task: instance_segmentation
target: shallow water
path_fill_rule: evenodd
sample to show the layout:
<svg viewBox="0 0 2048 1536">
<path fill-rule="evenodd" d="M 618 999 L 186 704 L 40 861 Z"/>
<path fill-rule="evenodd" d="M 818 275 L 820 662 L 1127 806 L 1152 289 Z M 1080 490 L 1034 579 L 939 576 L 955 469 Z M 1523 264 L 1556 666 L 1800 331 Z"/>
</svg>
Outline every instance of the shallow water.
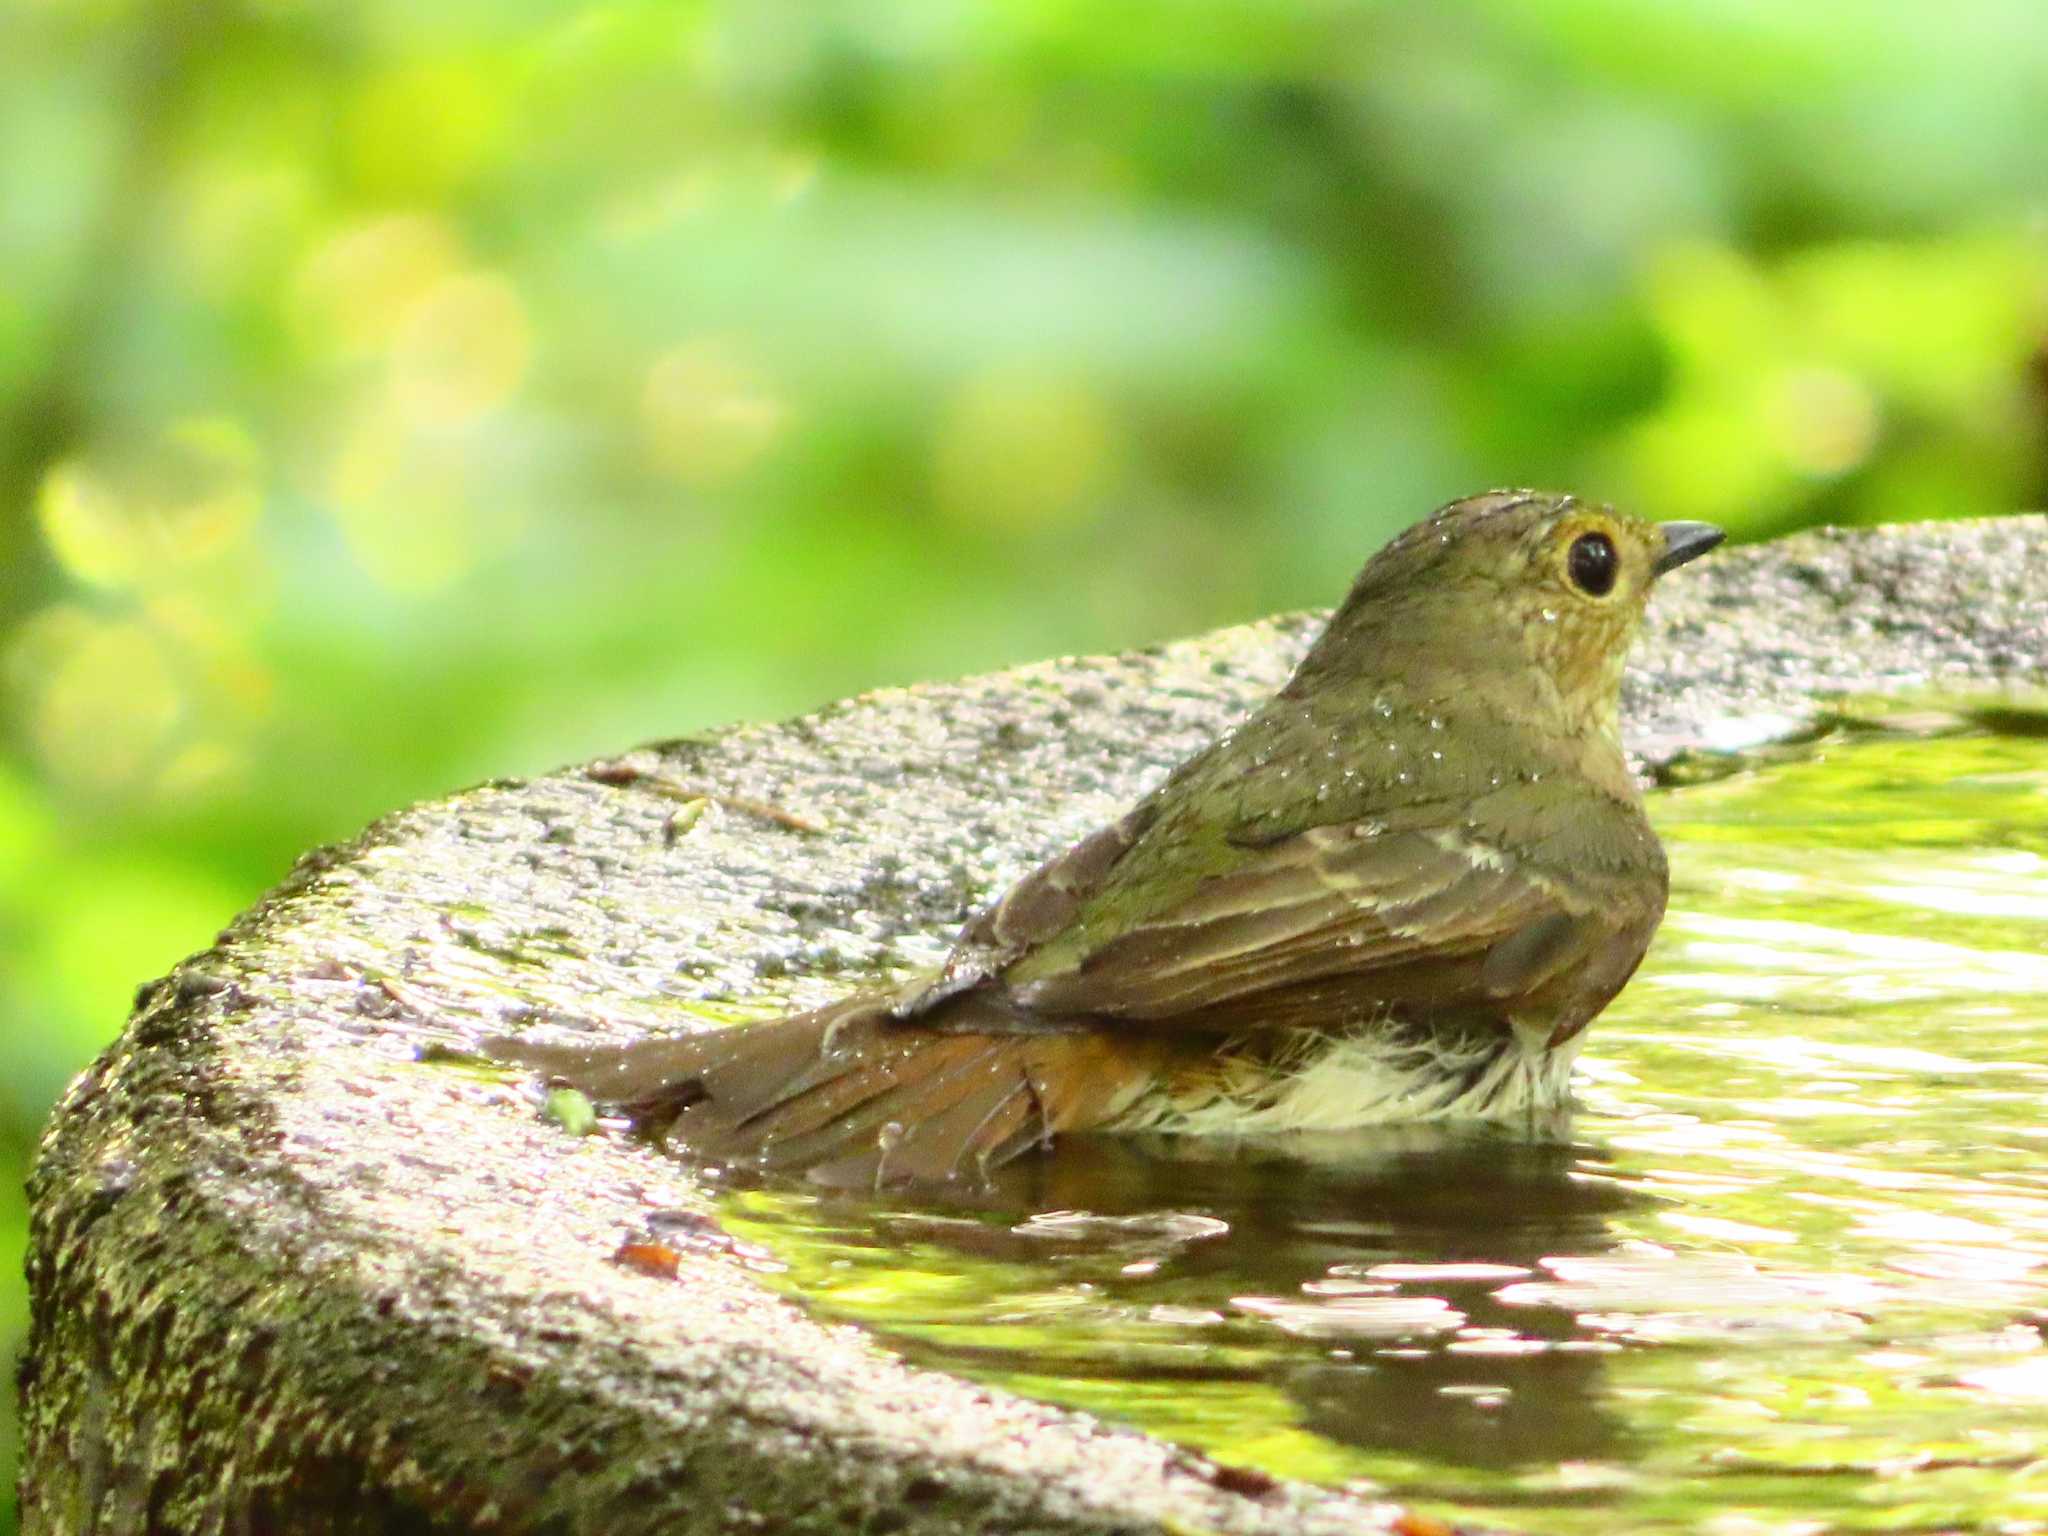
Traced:
<svg viewBox="0 0 2048 1536">
<path fill-rule="evenodd" d="M 1274 1473 L 1370 1487 L 1449 1518 L 1543 1532 L 2048 1530 L 2048 750 L 2039 734 L 1824 742 L 1805 759 L 1653 797 L 1674 868 L 1672 911 L 1641 975 L 1592 1029 L 1574 1118 L 1547 1137 L 1410 1128 L 1266 1148 L 1078 1141 L 1017 1174 L 1002 1209 L 932 1209 L 769 1190 L 728 1196 L 729 1223 L 790 1264 L 780 1281 L 823 1315 L 866 1323 L 912 1359 L 1101 1414 Z"/>
</svg>

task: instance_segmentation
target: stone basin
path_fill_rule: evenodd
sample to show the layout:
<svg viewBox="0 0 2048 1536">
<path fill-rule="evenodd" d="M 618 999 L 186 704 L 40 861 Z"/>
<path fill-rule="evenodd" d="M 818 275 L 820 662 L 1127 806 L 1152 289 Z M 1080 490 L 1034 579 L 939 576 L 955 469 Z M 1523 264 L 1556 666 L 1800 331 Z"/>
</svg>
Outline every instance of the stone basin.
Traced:
<svg viewBox="0 0 2048 1536">
<path fill-rule="evenodd" d="M 143 990 L 125 1032 L 68 1090 L 45 1135 L 34 1172 L 22 1518 L 27 1532 L 635 1532 L 660 1530 L 1332 1532 L 1395 1528 L 1399 1512 L 1366 1496 L 1273 1480 L 1087 1417 L 908 1365 L 860 1331 L 822 1324 L 759 1283 L 765 1256 L 720 1231 L 711 1191 L 693 1170 L 621 1134 L 574 1136 L 538 1113 L 527 1084 L 434 1059 L 512 1026 L 601 1041 L 821 1002 L 876 973 L 931 963 L 962 915 L 1038 859 L 1106 819 L 1282 680 L 1316 628 L 1303 614 L 1120 656 L 1055 661 L 952 683 L 875 692 L 782 724 L 731 728 L 530 780 L 491 783 L 387 816 L 350 844 L 316 851 L 204 953 Z M 2048 687 L 2048 517 L 1820 532 L 1719 554 L 1662 582 L 1625 697 L 1628 741 L 1646 775 L 1712 771 L 1715 755 L 1812 732 L 1844 696 Z"/>
</svg>

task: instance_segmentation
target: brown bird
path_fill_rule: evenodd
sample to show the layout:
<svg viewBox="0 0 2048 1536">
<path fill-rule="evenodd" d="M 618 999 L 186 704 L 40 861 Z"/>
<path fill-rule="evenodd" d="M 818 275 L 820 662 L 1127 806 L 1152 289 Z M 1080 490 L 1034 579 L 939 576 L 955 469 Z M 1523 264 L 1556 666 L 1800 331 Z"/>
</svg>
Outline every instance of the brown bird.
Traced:
<svg viewBox="0 0 2048 1536">
<path fill-rule="evenodd" d="M 967 922 L 939 973 L 776 1021 L 595 1051 L 498 1040 L 494 1049 L 660 1125 L 701 1156 L 857 1184 L 973 1179 L 1061 1132 L 1088 1128 L 1245 1134 L 1448 1117 L 1503 1118 L 1562 1105 L 1579 1034 L 1632 976 L 1665 910 L 1668 870 L 1621 749 L 1617 714 L 1622 663 L 1654 578 L 1719 544 L 1721 530 L 1699 523 L 1653 524 L 1563 495 L 1503 490 L 1449 504 L 1373 557 L 1285 687 L 1251 717 L 1187 760 L 1121 818 L 1044 864 Z"/>
</svg>

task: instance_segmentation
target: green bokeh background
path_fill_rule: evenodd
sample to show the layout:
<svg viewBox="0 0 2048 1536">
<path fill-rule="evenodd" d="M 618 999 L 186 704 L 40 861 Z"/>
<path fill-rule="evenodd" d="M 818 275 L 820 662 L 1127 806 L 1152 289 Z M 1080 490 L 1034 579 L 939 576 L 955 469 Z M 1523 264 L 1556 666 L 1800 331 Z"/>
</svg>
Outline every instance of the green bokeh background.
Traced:
<svg viewBox="0 0 2048 1536">
<path fill-rule="evenodd" d="M 134 985 L 199 947 L 303 850 L 404 801 L 740 716 L 775 716 L 862 687 L 1146 641 L 1331 597 L 1384 536 L 1447 497 L 1491 484 L 1554 484 L 1756 537 L 1810 523 L 1969 515 L 2040 505 L 2048 464 L 2048 15 L 2035 0 L 1551 0 L 1242 0 L 792 0 L 584 5 L 0 0 L 0 1163 L 0 1245 L 20 1247 L 19 1173 L 62 1082 L 118 1028 Z M 18 1344 L 24 1300 L 17 1277 L 0 1286 L 0 1335 Z"/>
</svg>

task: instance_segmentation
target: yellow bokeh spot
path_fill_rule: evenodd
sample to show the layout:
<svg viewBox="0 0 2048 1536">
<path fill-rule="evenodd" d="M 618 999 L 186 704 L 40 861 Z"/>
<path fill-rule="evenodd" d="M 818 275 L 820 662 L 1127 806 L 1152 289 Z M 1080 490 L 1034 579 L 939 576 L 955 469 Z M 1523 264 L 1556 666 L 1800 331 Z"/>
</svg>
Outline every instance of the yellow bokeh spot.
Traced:
<svg viewBox="0 0 2048 1536">
<path fill-rule="evenodd" d="M 262 513 L 261 460 L 254 443 L 238 424 L 219 418 L 196 418 L 172 424 L 149 448 L 135 453 L 63 461 L 46 474 L 37 498 L 38 523 L 53 557 L 74 579 L 111 589 L 159 587 L 196 567 L 236 551 L 248 542 Z"/>
<path fill-rule="evenodd" d="M 647 453 L 658 469 L 687 483 L 702 486 L 726 482 L 751 466 L 772 444 L 784 423 L 785 407 L 732 342 L 707 337 L 663 353 L 649 371 L 641 400 L 641 422 Z"/>
<path fill-rule="evenodd" d="M 958 520 L 999 530 L 1019 530 L 1072 524 L 1085 518 L 1113 473 L 1117 456 L 1116 433 L 1099 399 L 1075 382 L 1028 375 L 996 374 L 974 381 L 955 401 L 941 429 L 934 453 L 935 490 L 939 506 Z"/>
<path fill-rule="evenodd" d="M 409 422 L 428 427 L 456 427 L 502 404 L 519 386 L 530 360 L 531 334 L 525 307 L 510 282 L 494 274 L 473 272 L 451 277 L 425 295 L 407 314 L 394 339 L 391 362 L 393 391 L 399 409 Z"/>
<path fill-rule="evenodd" d="M 2014 426 L 2027 410 L 2029 372 L 2048 309 L 2048 259 L 2038 241 L 2008 230 L 1913 241 L 1848 241 L 1811 247 L 1767 266 L 1724 246 L 1679 243 L 1658 253 L 1646 275 L 1647 308 L 1672 365 L 1668 398 L 1616 443 L 1618 475 L 1640 502 L 1675 516 L 1701 516 L 1742 528 L 1783 516 L 1814 496 L 1815 482 L 1860 476 L 1848 516 L 1948 515 L 2009 504 L 2022 488 L 2023 435 Z"/>
<path fill-rule="evenodd" d="M 418 301 L 457 270 L 462 261 L 458 243 L 447 225 L 437 217 L 421 214 L 389 216 L 349 227 L 326 242 L 305 262 L 294 282 L 290 306 L 299 329 L 313 345 L 349 354 L 385 346 Z"/>
<path fill-rule="evenodd" d="M 1786 264 L 1785 288 L 1811 317 L 1812 330 L 1829 351 L 1888 396 L 1934 414 L 1970 414 L 2017 393 L 2048 317 L 2048 250 L 2037 237 L 1991 235 L 1912 243 L 1850 242 L 1803 253 Z"/>
<path fill-rule="evenodd" d="M 143 606 L 143 616 L 175 649 L 193 673 L 195 686 L 213 700 L 225 704 L 235 716 L 245 720 L 268 714 L 274 699 L 275 681 L 270 669 L 259 660 L 241 615 L 208 590 L 187 589 L 151 597 Z"/>
<path fill-rule="evenodd" d="M 334 455 L 327 472 L 327 495 L 331 501 L 343 507 L 367 501 L 383 494 L 401 471 L 407 436 L 391 412 L 372 410 L 352 425 Z"/>
<path fill-rule="evenodd" d="M 125 587 L 132 582 L 143 558 L 138 520 L 107 481 L 82 462 L 66 461 L 55 465 L 44 478 L 37 501 L 37 514 L 44 540 L 58 564 L 78 580 L 103 587 Z"/>
<path fill-rule="evenodd" d="M 246 753 L 224 742 L 208 740 L 191 744 L 175 753 L 157 775 L 155 790 L 157 797 L 166 804 L 177 805 L 220 795 L 245 780 L 249 766 Z"/>
<path fill-rule="evenodd" d="M 156 511 L 163 534 L 181 562 L 194 563 L 216 559 L 248 541 L 261 516 L 261 458 L 255 442 L 239 424 L 224 418 L 192 418 L 175 423 L 164 433 Z"/>
<path fill-rule="evenodd" d="M 1817 367 L 1787 370 L 1776 377 L 1769 411 L 1776 441 L 1785 458 L 1800 472 L 1819 477 L 1835 477 L 1861 466 L 1876 447 L 1882 422 L 1877 396 L 1860 380 L 1843 370 Z"/>
<path fill-rule="evenodd" d="M 185 695 L 158 634 L 134 619 L 107 620 L 66 604 L 44 610 L 22 626 L 8 655 L 10 677 L 21 702 L 28 740 L 49 774 L 67 785 L 93 794 L 131 792 L 152 776 L 185 708 Z"/>
</svg>

